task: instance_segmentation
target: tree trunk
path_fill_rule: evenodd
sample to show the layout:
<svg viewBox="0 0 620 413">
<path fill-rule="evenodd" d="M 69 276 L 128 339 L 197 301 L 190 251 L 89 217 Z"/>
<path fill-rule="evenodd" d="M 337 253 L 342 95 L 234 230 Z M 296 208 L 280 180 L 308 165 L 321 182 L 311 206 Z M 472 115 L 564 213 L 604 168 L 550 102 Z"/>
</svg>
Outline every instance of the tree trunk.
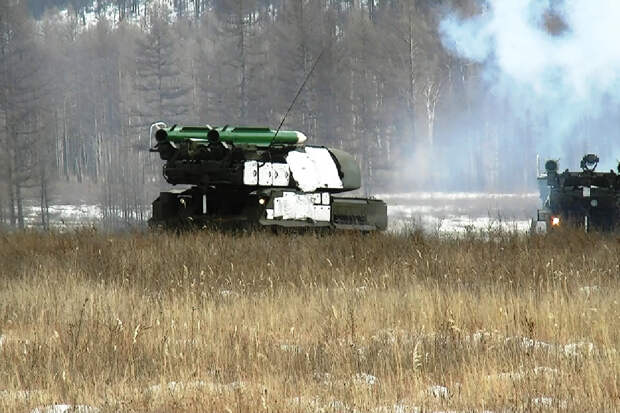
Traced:
<svg viewBox="0 0 620 413">
<path fill-rule="evenodd" d="M 43 230 L 48 230 L 49 228 L 48 214 L 47 191 L 47 185 L 44 177 L 42 172 L 41 176 L 41 180 L 40 185 L 41 183 L 40 194 L 40 206 L 41 222 Z"/>
<path fill-rule="evenodd" d="M 408 70 L 409 74 L 408 95 L 409 111 L 411 119 L 411 142 L 415 144 L 416 134 L 416 89 L 415 66 L 415 47 L 414 24 L 415 0 L 410 0 L 408 4 L 408 42 L 409 46 L 408 63 Z"/>
<path fill-rule="evenodd" d="M 9 193 L 9 211 L 10 223 L 11 227 L 16 227 L 17 220 L 15 206 L 16 205 L 15 200 L 15 189 L 13 177 L 12 159 L 9 159 L 7 166 L 7 174 Z"/>
<path fill-rule="evenodd" d="M 240 54 L 240 118 L 243 122 L 247 117 L 247 83 L 246 75 L 247 69 L 245 35 L 243 17 L 243 0 L 239 0 L 238 20 L 237 20 L 239 35 L 238 49 Z"/>
<path fill-rule="evenodd" d="M 424 92 L 424 96 L 426 101 L 426 109 L 427 119 L 428 133 L 427 137 L 428 141 L 428 146 L 432 149 L 434 145 L 434 131 L 436 111 L 436 107 L 440 94 L 440 89 L 441 85 L 436 81 L 429 78 L 427 82 L 426 88 Z"/>
<path fill-rule="evenodd" d="M 23 201 L 21 188 L 21 184 L 17 183 L 15 185 L 15 193 L 17 209 L 17 218 L 18 228 L 20 229 L 24 229 L 25 227 L 24 216 L 23 205 Z"/>
</svg>

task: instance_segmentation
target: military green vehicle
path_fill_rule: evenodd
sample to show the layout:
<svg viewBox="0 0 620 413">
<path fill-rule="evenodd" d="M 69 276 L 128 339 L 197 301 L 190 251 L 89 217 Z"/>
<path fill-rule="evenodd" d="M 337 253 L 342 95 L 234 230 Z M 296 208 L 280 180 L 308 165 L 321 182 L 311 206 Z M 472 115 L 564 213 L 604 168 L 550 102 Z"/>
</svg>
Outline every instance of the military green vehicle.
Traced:
<svg viewBox="0 0 620 413">
<path fill-rule="evenodd" d="M 157 227 L 177 227 L 190 225 L 228 227 L 265 226 L 271 227 L 352 229 L 366 231 L 387 229 L 387 206 L 382 200 L 336 196 L 340 193 L 359 189 L 361 185 L 360 170 L 353 156 L 341 150 L 319 146 L 306 145 L 306 136 L 301 132 L 252 127 L 168 126 L 162 122 L 151 125 L 151 152 L 157 152 L 164 161 L 163 176 L 169 184 L 189 186 L 181 189 L 164 192 L 153 202 L 153 212 L 149 225 Z"/>
<path fill-rule="evenodd" d="M 548 160 L 545 164 L 545 173 L 539 174 L 538 180 L 541 196 L 544 201 L 542 209 L 538 210 L 538 222 L 545 223 L 548 230 L 565 225 L 573 225 L 582 227 L 587 231 L 591 229 L 606 231 L 612 231 L 618 228 L 620 221 L 620 163 L 618 167 L 618 173 L 612 170 L 608 172 L 595 172 L 596 168 L 599 162 L 599 157 L 594 154 L 586 154 L 581 161 L 581 171 L 571 173 L 568 169 L 563 172 L 559 172 L 559 160 Z"/>
</svg>

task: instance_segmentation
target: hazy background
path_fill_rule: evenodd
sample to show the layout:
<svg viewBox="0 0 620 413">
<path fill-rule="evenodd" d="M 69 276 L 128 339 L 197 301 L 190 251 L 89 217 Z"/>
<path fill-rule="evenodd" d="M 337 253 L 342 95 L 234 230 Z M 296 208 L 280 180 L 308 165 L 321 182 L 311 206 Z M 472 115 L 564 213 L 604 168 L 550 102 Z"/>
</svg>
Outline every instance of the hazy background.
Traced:
<svg viewBox="0 0 620 413">
<path fill-rule="evenodd" d="M 56 204 L 77 203 L 96 204 L 104 221 L 132 224 L 148 218 L 150 203 L 165 186 L 158 155 L 148 153 L 148 126 L 153 122 L 277 126 L 319 53 L 326 50 L 284 126 L 306 132 L 311 143 L 338 146 L 355 154 L 362 168 L 365 194 L 423 191 L 497 192 L 535 192 L 536 156 L 561 158 L 561 168 L 576 168 L 584 152 L 599 152 L 606 170 L 615 166 L 619 150 L 620 50 L 620 3 L 614 0 L 486 0 L 108 0 L 0 0 L 0 222 L 10 226 L 23 226 L 25 211 L 35 209 L 43 227 L 49 224 L 49 210 Z"/>
</svg>

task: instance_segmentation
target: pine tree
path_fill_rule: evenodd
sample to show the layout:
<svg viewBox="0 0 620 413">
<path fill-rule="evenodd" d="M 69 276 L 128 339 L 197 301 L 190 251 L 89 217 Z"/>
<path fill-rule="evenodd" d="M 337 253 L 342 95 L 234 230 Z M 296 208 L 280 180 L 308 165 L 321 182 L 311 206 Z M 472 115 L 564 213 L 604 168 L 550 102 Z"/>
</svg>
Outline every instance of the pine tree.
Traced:
<svg viewBox="0 0 620 413">
<path fill-rule="evenodd" d="M 25 3 L 17 3 L 3 4 L 0 13 L 0 116 L 4 123 L 0 133 L 3 149 L 1 153 L 8 194 L 9 221 L 12 226 L 24 227 L 24 190 L 36 181 L 37 151 L 48 149 L 39 147 L 38 138 L 42 135 L 41 113 L 43 109 L 40 98 L 42 93 L 41 70 L 44 66 L 42 62 L 42 56 L 35 41 L 33 25 L 26 12 Z"/>
<path fill-rule="evenodd" d="M 190 91 L 187 80 L 182 74 L 180 67 L 183 63 L 178 57 L 176 39 L 171 29 L 168 15 L 170 11 L 166 8 L 153 7 L 149 15 L 148 32 L 136 41 L 136 59 L 137 67 L 135 83 L 140 98 L 137 109 L 143 128 L 156 121 L 163 121 L 171 123 L 181 123 L 189 113 Z"/>
</svg>

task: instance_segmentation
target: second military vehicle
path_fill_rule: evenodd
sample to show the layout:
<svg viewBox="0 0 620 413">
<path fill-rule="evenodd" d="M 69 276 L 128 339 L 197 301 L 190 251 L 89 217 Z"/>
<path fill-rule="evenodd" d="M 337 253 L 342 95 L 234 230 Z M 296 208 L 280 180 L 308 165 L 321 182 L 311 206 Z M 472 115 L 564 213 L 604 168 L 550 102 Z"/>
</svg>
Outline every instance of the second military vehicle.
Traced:
<svg viewBox="0 0 620 413">
<path fill-rule="evenodd" d="M 276 227 L 355 229 L 365 231 L 387 229 L 387 207 L 383 200 L 337 196 L 337 194 L 358 189 L 361 185 L 360 169 L 352 155 L 338 149 L 306 145 L 306 136 L 300 132 L 251 127 L 171 126 L 159 122 L 151 126 L 151 151 L 158 152 L 164 163 L 163 176 L 171 185 L 188 185 L 186 188 L 164 192 L 153 202 L 152 226 L 173 227 L 189 225 L 208 225 L 241 227 L 251 225 Z"/>
<path fill-rule="evenodd" d="M 571 172 L 567 169 L 563 172 L 559 172 L 559 160 L 548 160 L 545 164 L 545 173 L 538 176 L 538 182 L 544 203 L 543 208 L 538 211 L 538 221 L 546 223 L 547 228 L 554 228 L 565 224 L 581 226 L 587 231 L 593 229 L 608 231 L 614 231 L 620 223 L 620 163 L 616 172 L 612 170 L 608 172 L 595 172 L 596 168 L 599 162 L 599 157 L 594 154 L 586 154 L 581 161 L 581 171 Z"/>
</svg>

